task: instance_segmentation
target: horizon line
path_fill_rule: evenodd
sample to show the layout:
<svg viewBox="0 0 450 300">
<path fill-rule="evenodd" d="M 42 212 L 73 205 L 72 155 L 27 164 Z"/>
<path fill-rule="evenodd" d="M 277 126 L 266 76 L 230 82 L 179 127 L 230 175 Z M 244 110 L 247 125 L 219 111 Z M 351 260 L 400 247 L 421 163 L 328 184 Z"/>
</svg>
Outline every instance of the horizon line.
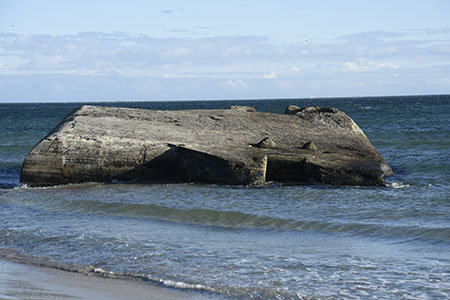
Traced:
<svg viewBox="0 0 450 300">
<path fill-rule="evenodd" d="M 159 100 L 145 100 L 139 99 L 117 100 L 87 100 L 45 101 L 35 101 L 31 100 L 21 101 L 7 101 L 0 100 L 0 104 L 49 104 L 53 103 L 57 104 L 74 103 L 124 103 L 131 102 L 129 103 L 138 102 L 179 102 L 212 101 L 258 101 L 281 100 L 310 100 L 333 99 L 356 98 L 375 98 L 398 97 L 418 97 L 441 96 L 450 96 L 450 93 L 437 93 L 435 94 L 413 94 L 391 95 L 383 95 L 349 96 L 333 96 L 329 97 L 325 96 L 314 97 L 316 96 L 302 97 L 291 97 L 269 98 L 247 98 L 225 99 L 181 99 Z"/>
</svg>

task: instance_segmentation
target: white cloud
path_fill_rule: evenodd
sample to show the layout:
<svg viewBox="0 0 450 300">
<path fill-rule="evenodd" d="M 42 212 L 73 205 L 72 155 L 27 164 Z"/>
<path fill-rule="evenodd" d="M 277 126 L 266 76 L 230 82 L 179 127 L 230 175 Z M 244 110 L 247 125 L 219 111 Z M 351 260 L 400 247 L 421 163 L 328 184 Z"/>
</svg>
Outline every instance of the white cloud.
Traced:
<svg viewBox="0 0 450 300">
<path fill-rule="evenodd" d="M 271 69 L 270 73 L 264 74 L 263 77 L 265 79 L 274 79 L 278 77 L 278 75 L 272 70 Z"/>
<path fill-rule="evenodd" d="M 392 63 L 378 63 L 377 66 L 378 68 L 383 69 L 391 69 L 396 70 L 401 68 L 399 66 Z"/>
<path fill-rule="evenodd" d="M 379 31 L 344 36 L 332 41 L 284 44 L 279 44 L 261 36 L 225 36 L 202 38 L 157 38 L 120 32 L 112 33 L 87 32 L 74 35 L 25 35 L 0 33 L 0 75 L 9 80 L 0 84 L 0 96 L 25 94 L 18 83 L 22 82 L 23 86 L 41 86 L 40 93 L 45 99 L 46 88 L 62 95 L 87 89 L 91 80 L 104 87 L 104 92 L 99 97 L 108 98 L 108 90 L 111 95 L 131 94 L 125 98 L 143 98 L 141 91 L 166 98 L 181 92 L 203 99 L 215 94 L 219 98 L 233 96 L 238 98 L 246 96 L 254 98 L 266 95 L 272 97 L 289 94 L 294 97 L 333 93 L 337 96 L 355 94 L 356 77 L 360 87 L 372 87 L 374 78 L 379 82 L 395 82 L 399 93 L 408 94 L 411 84 L 424 87 L 423 78 L 427 78 L 430 89 L 450 91 L 449 83 L 438 78 L 450 78 L 450 31 L 430 32 L 389 32 Z M 176 82 L 177 89 L 167 86 L 167 82 Z M 390 94 L 391 90 L 379 90 L 377 94 Z M 149 87 L 138 87 L 138 82 Z M 51 80 L 58 89 L 52 89 Z M 78 88 L 72 91 L 71 84 Z"/>
<path fill-rule="evenodd" d="M 178 48 L 176 49 L 170 50 L 161 54 L 161 56 L 165 59 L 169 59 L 173 57 L 185 56 L 190 54 L 190 49 L 188 48 Z"/>
<path fill-rule="evenodd" d="M 86 73 L 86 69 L 94 73 L 116 72 L 131 76 L 163 76 L 160 74 L 198 75 L 206 74 L 210 77 L 216 74 L 232 73 L 240 77 L 257 77 L 262 73 L 270 77 L 281 74 L 283 70 L 298 71 L 311 69 L 328 71 L 335 71 L 333 66 L 344 65 L 350 70 L 363 69 L 363 65 L 371 62 L 380 68 L 403 68 L 426 67 L 433 64 L 449 63 L 450 38 L 437 40 L 431 34 L 427 40 L 417 41 L 406 40 L 406 33 L 373 32 L 349 35 L 328 43 L 295 43 L 288 45 L 280 45 L 263 37 L 251 36 L 230 36 L 206 38 L 173 38 L 161 39 L 140 35 L 133 35 L 119 32 L 111 34 L 88 32 L 75 35 L 57 36 L 37 35 L 26 36 L 9 34 L 0 34 L 0 60 L 16 61 L 16 63 L 7 63 L 6 68 L 11 74 L 56 73 Z M 265 70 L 273 70 L 268 75 Z M 168 67 L 172 72 L 167 72 Z"/>
<path fill-rule="evenodd" d="M 242 80 L 227 80 L 225 84 L 228 86 L 230 86 L 234 88 L 238 88 L 245 87 L 248 85 Z"/>
<path fill-rule="evenodd" d="M 353 71 L 366 72 L 375 72 L 378 70 L 397 70 L 401 67 L 393 63 L 387 62 L 366 61 L 362 59 L 357 62 L 347 62 L 343 63 L 346 69 Z"/>
<path fill-rule="evenodd" d="M 349 69 L 353 71 L 359 70 L 358 69 L 358 67 L 356 63 L 354 62 L 345 62 L 344 65 L 345 66 Z"/>
</svg>

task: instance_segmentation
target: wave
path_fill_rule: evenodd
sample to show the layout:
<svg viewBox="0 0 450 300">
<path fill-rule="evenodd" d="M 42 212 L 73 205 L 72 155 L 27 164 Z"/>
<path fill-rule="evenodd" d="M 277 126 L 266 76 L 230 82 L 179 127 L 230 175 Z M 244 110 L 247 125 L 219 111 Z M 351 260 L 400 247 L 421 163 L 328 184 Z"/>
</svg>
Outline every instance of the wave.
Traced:
<svg viewBox="0 0 450 300">
<path fill-rule="evenodd" d="M 44 257 L 29 255 L 14 249 L 6 248 L 0 248 L 0 258 L 10 261 L 22 264 L 47 268 L 51 268 L 63 271 L 77 273 L 89 276 L 94 276 L 111 279 L 130 280 L 137 280 L 145 282 L 147 281 L 167 287 L 185 290 L 192 290 L 213 293 L 219 293 L 219 291 L 214 288 L 204 285 L 196 283 L 190 283 L 168 279 L 159 278 L 144 274 L 136 274 L 110 271 L 90 265 L 84 265 L 72 263 L 56 262 Z"/>
<path fill-rule="evenodd" d="M 260 287 L 233 286 L 222 284 L 211 286 L 194 282 L 186 282 L 174 279 L 157 277 L 148 274 L 136 273 L 116 272 L 108 270 L 91 265 L 84 265 L 80 264 L 54 261 L 45 257 L 26 254 L 17 250 L 6 248 L 0 248 L 0 258 L 17 263 L 22 264 L 39 267 L 56 269 L 57 270 L 81 274 L 82 275 L 119 280 L 123 280 L 153 284 L 175 289 L 199 292 L 204 295 L 198 299 L 240 299 L 244 298 L 257 299 L 292 299 L 292 295 L 282 289 L 275 289 Z"/>
<path fill-rule="evenodd" d="M 187 282 L 169 278 L 161 278 L 148 274 L 136 273 L 116 272 L 90 265 L 54 261 L 45 257 L 30 255 L 14 249 L 6 248 L 0 248 L 0 258 L 17 263 L 22 264 L 46 268 L 50 268 L 68 272 L 77 273 L 83 275 L 116 280 L 123 280 L 153 284 L 169 288 L 199 292 L 203 294 L 210 295 L 212 299 L 223 299 L 247 298 L 250 294 L 252 299 L 291 299 L 292 297 L 288 293 L 278 289 L 274 290 L 262 287 L 240 287 L 223 284 L 212 286 L 194 282 Z"/>
<path fill-rule="evenodd" d="M 232 286 L 225 284 L 220 284 L 212 286 L 194 282 L 187 282 L 169 278 L 161 278 L 148 274 L 120 272 L 112 271 L 91 265 L 53 261 L 45 257 L 30 255 L 14 249 L 6 248 L 0 248 L 0 258 L 17 263 L 22 264 L 39 267 L 48 268 L 85 275 L 116 280 L 123 280 L 153 284 L 165 287 L 198 292 L 202 295 L 208 295 L 204 298 L 219 299 L 240 299 L 244 298 L 257 299 L 292 299 L 293 295 L 289 293 L 284 289 L 255 286 Z"/>
<path fill-rule="evenodd" d="M 423 239 L 446 243 L 450 242 L 450 228 L 400 224 L 382 220 L 366 221 L 357 220 L 331 219 L 322 220 L 318 219 L 295 219 L 261 215 L 237 211 L 229 211 L 198 208 L 177 208 L 152 204 L 109 202 L 94 200 L 69 200 L 55 197 L 46 201 L 32 201 L 27 204 L 22 198 L 20 205 L 29 205 L 34 208 L 39 207 L 46 210 L 95 215 L 117 216 L 129 218 L 144 218 L 159 221 L 197 226 L 226 228 L 231 229 L 266 230 L 273 230 L 338 234 L 346 234 L 370 237 L 410 239 Z"/>
</svg>

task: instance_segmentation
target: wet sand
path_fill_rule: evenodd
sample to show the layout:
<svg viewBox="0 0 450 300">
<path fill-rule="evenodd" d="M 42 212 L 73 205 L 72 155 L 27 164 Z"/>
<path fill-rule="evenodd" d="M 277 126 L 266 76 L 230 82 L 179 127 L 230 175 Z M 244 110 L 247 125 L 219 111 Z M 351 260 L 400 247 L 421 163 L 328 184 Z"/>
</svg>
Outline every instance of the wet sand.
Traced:
<svg viewBox="0 0 450 300">
<path fill-rule="evenodd" d="M 176 300 L 183 299 L 219 299 L 219 297 L 203 293 L 187 291 L 183 291 L 159 286 L 149 283 L 129 281 L 118 279 L 111 279 L 85 275 L 48 268 L 20 264 L 0 259 L 0 300 L 21 299 L 37 299 L 41 300 L 58 299 L 99 299 L 97 300 L 124 299 L 130 300 L 139 299 L 161 299 L 168 300 L 172 299 Z"/>
</svg>

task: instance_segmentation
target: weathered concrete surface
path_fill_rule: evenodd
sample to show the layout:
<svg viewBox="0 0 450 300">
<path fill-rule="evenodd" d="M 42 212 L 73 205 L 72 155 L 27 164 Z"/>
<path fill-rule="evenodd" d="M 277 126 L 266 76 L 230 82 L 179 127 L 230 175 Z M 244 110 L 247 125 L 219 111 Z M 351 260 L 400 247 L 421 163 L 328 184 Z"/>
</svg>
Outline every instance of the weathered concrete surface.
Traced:
<svg viewBox="0 0 450 300">
<path fill-rule="evenodd" d="M 69 115 L 46 137 L 36 145 L 24 160 L 20 182 L 32 186 L 43 186 L 74 183 L 137 179 L 188 182 L 194 181 L 257 186 L 263 185 L 267 181 L 302 183 L 323 183 L 337 185 L 382 185 L 385 176 L 393 174 L 392 170 L 371 144 L 363 132 L 345 113 L 333 108 L 308 107 L 303 109 L 292 107 L 284 115 L 256 112 L 250 107 L 236 107 L 226 110 L 161 111 L 151 110 L 89 106 L 84 106 Z"/>
</svg>

